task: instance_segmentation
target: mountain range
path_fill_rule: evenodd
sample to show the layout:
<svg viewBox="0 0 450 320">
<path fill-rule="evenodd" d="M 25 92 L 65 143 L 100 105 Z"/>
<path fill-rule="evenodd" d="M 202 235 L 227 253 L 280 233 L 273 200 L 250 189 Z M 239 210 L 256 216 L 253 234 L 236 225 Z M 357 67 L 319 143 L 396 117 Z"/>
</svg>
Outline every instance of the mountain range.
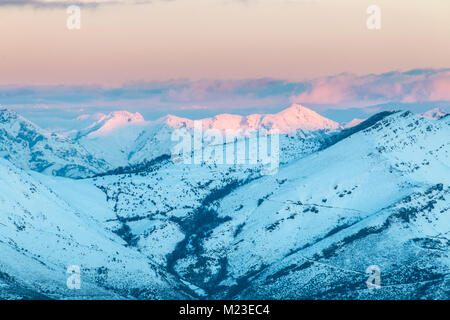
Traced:
<svg viewBox="0 0 450 320">
<path fill-rule="evenodd" d="M 417 116 L 408 111 L 388 111 L 344 124 L 336 123 L 303 106 L 295 104 L 277 114 L 240 116 L 225 114 L 202 120 L 203 129 L 239 132 L 237 139 L 245 139 L 249 131 L 264 130 L 271 134 L 280 133 L 280 167 L 274 175 L 264 175 L 257 164 L 173 163 L 170 154 L 173 143 L 171 136 L 175 129 L 194 130 L 194 120 L 170 116 L 147 122 L 140 114 L 123 111 L 78 117 L 80 121 L 93 120 L 87 127 L 58 134 L 46 131 L 11 110 L 0 109 L 0 298 L 7 299 L 280 299 L 448 299 L 450 295 L 450 166 L 450 116 L 437 109 Z M 70 290 L 66 284 L 68 266 L 81 267 L 81 290 Z M 366 271 L 369 266 L 377 266 L 381 272 L 381 289 L 370 290 L 366 283 L 369 276 Z"/>
</svg>

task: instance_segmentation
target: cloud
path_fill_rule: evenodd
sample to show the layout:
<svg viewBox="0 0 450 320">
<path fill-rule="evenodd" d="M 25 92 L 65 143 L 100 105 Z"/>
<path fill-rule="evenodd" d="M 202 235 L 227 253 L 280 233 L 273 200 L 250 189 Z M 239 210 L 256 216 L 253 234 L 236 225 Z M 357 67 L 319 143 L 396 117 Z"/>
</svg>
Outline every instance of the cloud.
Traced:
<svg viewBox="0 0 450 320">
<path fill-rule="evenodd" d="M 292 97 L 292 101 L 295 102 L 301 101 L 302 103 L 325 104 L 337 104 L 355 98 L 355 94 L 351 88 L 354 80 L 352 76 L 346 75 L 341 75 L 339 76 L 322 79 L 318 79 L 313 82 L 308 90 L 297 96 Z"/>
<path fill-rule="evenodd" d="M 146 118 L 153 119 L 171 113 L 181 116 L 205 116 L 222 112 L 231 112 L 245 114 L 249 112 L 264 112 L 270 110 L 278 110 L 289 105 L 289 96 L 306 88 L 304 83 L 293 83 L 279 80 L 267 79 L 232 80 L 204 80 L 194 81 L 179 79 L 177 80 L 128 83 L 119 87 L 108 88 L 97 86 L 0 86 L 0 104 L 23 111 L 32 109 L 37 105 L 45 105 L 49 111 L 61 110 L 76 113 L 82 108 L 86 112 L 103 112 L 107 113 L 114 110 L 122 110 L 137 111 L 145 114 Z"/>
<path fill-rule="evenodd" d="M 46 7 L 57 7 L 73 5 L 86 6 L 96 6 L 108 4 L 139 4 L 150 3 L 150 0 L 0 0 L 0 6 L 21 6 Z"/>
<path fill-rule="evenodd" d="M 294 102 L 303 104 L 336 119 L 340 119 L 338 113 L 345 114 L 345 119 L 352 117 L 367 117 L 367 112 L 372 113 L 378 110 L 401 108 L 412 109 L 419 108 L 413 112 L 421 112 L 439 105 L 439 100 L 450 106 L 450 69 L 431 70 L 427 69 L 404 72 L 394 72 L 361 76 L 344 74 L 300 82 L 294 82 L 272 79 L 220 80 L 203 80 L 193 81 L 185 79 L 179 79 L 164 81 L 134 82 L 115 87 L 89 86 L 0 86 L 0 104 L 10 108 L 19 109 L 22 114 L 30 115 L 34 119 L 36 115 L 47 113 L 53 116 L 65 114 L 68 119 L 74 119 L 81 114 L 104 113 L 119 110 L 127 110 L 131 112 L 139 112 L 147 119 L 155 119 L 170 113 L 178 116 L 195 118 L 207 117 L 222 113 L 248 114 L 253 113 L 270 113 L 277 112 Z M 376 104 L 377 108 L 367 108 Z"/>
<path fill-rule="evenodd" d="M 439 101 L 450 101 L 450 69 L 433 70 L 431 69 L 422 69 L 405 72 L 391 72 L 378 75 L 374 75 L 358 76 L 346 74 L 329 77 L 313 80 L 305 91 L 297 95 L 291 96 L 291 101 L 296 103 L 333 105 L 339 107 L 357 106 L 393 102 L 411 103 Z"/>
</svg>

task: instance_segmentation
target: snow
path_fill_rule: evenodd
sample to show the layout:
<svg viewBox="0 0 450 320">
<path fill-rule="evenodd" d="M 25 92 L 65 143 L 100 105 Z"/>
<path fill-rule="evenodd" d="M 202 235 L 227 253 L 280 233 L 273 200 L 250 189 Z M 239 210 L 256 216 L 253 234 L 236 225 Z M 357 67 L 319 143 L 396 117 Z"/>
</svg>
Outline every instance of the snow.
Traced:
<svg viewBox="0 0 450 320">
<path fill-rule="evenodd" d="M 427 111 L 421 114 L 418 114 L 417 116 L 428 119 L 429 120 L 438 120 L 449 114 L 450 114 L 450 113 L 446 112 L 439 108 L 434 108 L 432 109 Z"/>
<path fill-rule="evenodd" d="M 101 136 L 106 136 L 123 128 L 123 127 L 134 126 L 137 124 L 144 124 L 145 122 L 144 118 L 137 112 L 133 114 L 126 111 L 116 111 L 107 116 L 102 117 L 95 123 L 91 127 L 98 128 L 97 130 L 93 131 L 88 134 L 89 137 L 93 138 Z"/>
<path fill-rule="evenodd" d="M 0 235 L 1 258 L 0 265 L 1 270 L 17 281 L 19 286 L 30 287 L 53 298 L 101 297 L 118 298 L 127 293 L 120 290 L 125 286 L 146 287 L 164 296 L 168 295 L 169 283 L 158 275 L 158 267 L 141 254 L 124 246 L 123 240 L 110 231 L 106 230 L 102 224 L 103 219 L 115 216 L 107 207 L 104 195 L 85 183 L 61 178 L 54 181 L 37 173 L 30 174 L 15 168 L 7 161 L 0 159 L 0 202 L 1 206 L 0 225 L 2 231 Z M 82 267 L 83 290 L 73 292 L 66 288 L 66 268 L 71 265 L 78 265 Z M 98 269 L 107 271 L 107 278 L 98 279 Z M 114 288 L 108 291 L 105 287 Z"/>
<path fill-rule="evenodd" d="M 293 104 L 292 106 L 274 115 L 266 115 L 261 122 L 263 127 L 272 129 L 273 130 L 277 130 L 281 133 L 290 133 L 298 129 L 309 131 L 326 130 L 335 130 L 340 128 L 339 124 L 322 116 L 310 109 L 298 104 Z"/>
<path fill-rule="evenodd" d="M 112 299 L 245 298 L 299 299 L 304 298 L 425 298 L 446 299 L 449 266 L 450 198 L 450 119 L 433 110 L 431 119 L 404 111 L 391 114 L 362 129 L 360 118 L 342 126 L 300 105 L 294 105 L 276 114 L 243 116 L 224 114 L 202 121 L 205 129 L 253 131 L 263 128 L 280 131 L 280 168 L 274 176 L 263 176 L 258 165 L 176 164 L 164 158 L 138 170 L 75 180 L 68 174 L 64 177 L 53 177 L 55 169 L 73 164 L 84 165 L 89 172 L 104 172 L 111 168 L 152 159 L 170 151 L 170 134 L 177 128 L 193 128 L 193 120 L 170 116 L 148 122 L 138 113 L 119 112 L 99 116 L 94 124 L 68 137 L 56 136 L 39 128 L 18 115 L 5 110 L 0 111 L 0 152 L 5 159 L 0 160 L 0 276 L 0 297 L 11 298 Z M 372 264 L 381 266 L 385 287 L 377 293 L 367 291 L 365 269 Z M 83 283 L 81 291 L 69 291 L 66 286 L 68 265 L 81 265 Z M 45 160 L 50 166 L 41 171 L 36 164 Z M 341 129 L 351 127 L 352 134 L 347 137 Z M 210 146 L 205 146 L 203 151 L 208 155 Z"/>
<path fill-rule="evenodd" d="M 192 131 L 194 127 L 194 120 L 169 115 L 154 121 L 147 121 L 138 113 L 133 114 L 125 111 L 111 113 L 103 117 L 85 129 L 75 132 L 71 132 L 69 136 L 73 137 L 91 153 L 115 167 L 148 161 L 163 154 L 169 154 L 172 145 L 171 136 L 174 130 L 181 128 L 185 128 Z M 227 114 L 221 114 L 211 118 L 200 119 L 204 130 L 217 130 L 224 134 L 234 133 L 238 136 L 244 136 L 254 131 L 263 130 L 285 134 L 294 134 L 300 131 L 304 133 L 309 134 L 319 131 L 327 131 L 332 132 L 342 128 L 339 124 L 323 117 L 312 110 L 298 104 L 294 104 L 288 108 L 274 115 L 268 114 L 263 115 L 257 114 L 246 116 Z"/>
<path fill-rule="evenodd" d="M 358 125 L 368 119 L 364 119 L 354 118 L 354 119 L 344 124 L 343 123 L 343 128 L 346 129 L 354 127 Z"/>
<path fill-rule="evenodd" d="M 50 132 L 42 129 L 16 113 L 7 109 L 1 109 L 0 114 L 0 153 L 3 157 L 12 161 L 17 166 L 24 169 L 30 169 L 53 175 L 72 177 L 77 178 L 91 175 L 109 169 L 109 165 L 102 159 L 97 159 L 82 146 L 78 143 L 63 135 Z"/>
</svg>

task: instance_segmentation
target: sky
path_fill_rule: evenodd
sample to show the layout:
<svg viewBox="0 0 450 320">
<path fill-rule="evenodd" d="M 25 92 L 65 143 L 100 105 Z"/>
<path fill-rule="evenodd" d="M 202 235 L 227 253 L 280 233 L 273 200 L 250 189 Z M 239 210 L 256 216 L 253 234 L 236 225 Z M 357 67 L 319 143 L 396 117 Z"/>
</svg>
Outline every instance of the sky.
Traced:
<svg viewBox="0 0 450 320">
<path fill-rule="evenodd" d="M 88 108 L 144 110 L 151 118 L 166 112 L 195 116 L 207 115 L 223 111 L 237 113 L 275 111 L 293 102 L 303 103 L 320 111 L 349 109 L 395 102 L 406 104 L 449 101 L 450 81 L 450 1 L 444 0 L 161 0 L 144 1 L 110 0 L 99 1 L 81 0 L 81 29 L 69 30 L 67 25 L 69 1 L 49 0 L 0 0 L 0 104 L 8 107 L 38 110 L 60 109 L 81 110 Z M 373 31 L 367 28 L 367 8 L 374 4 L 380 8 L 381 28 Z"/>
</svg>

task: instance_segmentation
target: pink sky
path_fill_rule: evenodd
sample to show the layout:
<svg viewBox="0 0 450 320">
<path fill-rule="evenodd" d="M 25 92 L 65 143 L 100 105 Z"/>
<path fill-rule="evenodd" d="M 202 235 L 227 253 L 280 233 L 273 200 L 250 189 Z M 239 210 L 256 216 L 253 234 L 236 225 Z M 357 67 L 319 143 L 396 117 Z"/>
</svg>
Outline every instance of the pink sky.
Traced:
<svg viewBox="0 0 450 320">
<path fill-rule="evenodd" d="M 133 5 L 121 4 L 100 6 L 94 9 L 82 8 L 82 30 L 70 31 L 66 28 L 67 14 L 64 7 L 40 9 L 24 6 L 0 6 L 0 84 L 87 84 L 116 85 L 135 80 L 200 79 L 240 79 L 270 77 L 289 80 L 311 79 L 346 72 L 358 75 L 419 68 L 450 68 L 450 1 L 444 0 L 349 0 L 345 1 L 327 0 L 184 0 L 162 1 L 155 0 L 150 4 Z M 381 9 L 381 30 L 375 31 L 366 29 L 367 6 L 377 3 Z M 308 99 L 315 100 L 314 96 L 332 94 L 334 99 L 341 99 L 332 90 L 341 90 L 335 85 L 329 84 L 309 93 Z M 437 80 L 431 84 L 440 95 L 449 86 L 444 80 Z"/>
</svg>

